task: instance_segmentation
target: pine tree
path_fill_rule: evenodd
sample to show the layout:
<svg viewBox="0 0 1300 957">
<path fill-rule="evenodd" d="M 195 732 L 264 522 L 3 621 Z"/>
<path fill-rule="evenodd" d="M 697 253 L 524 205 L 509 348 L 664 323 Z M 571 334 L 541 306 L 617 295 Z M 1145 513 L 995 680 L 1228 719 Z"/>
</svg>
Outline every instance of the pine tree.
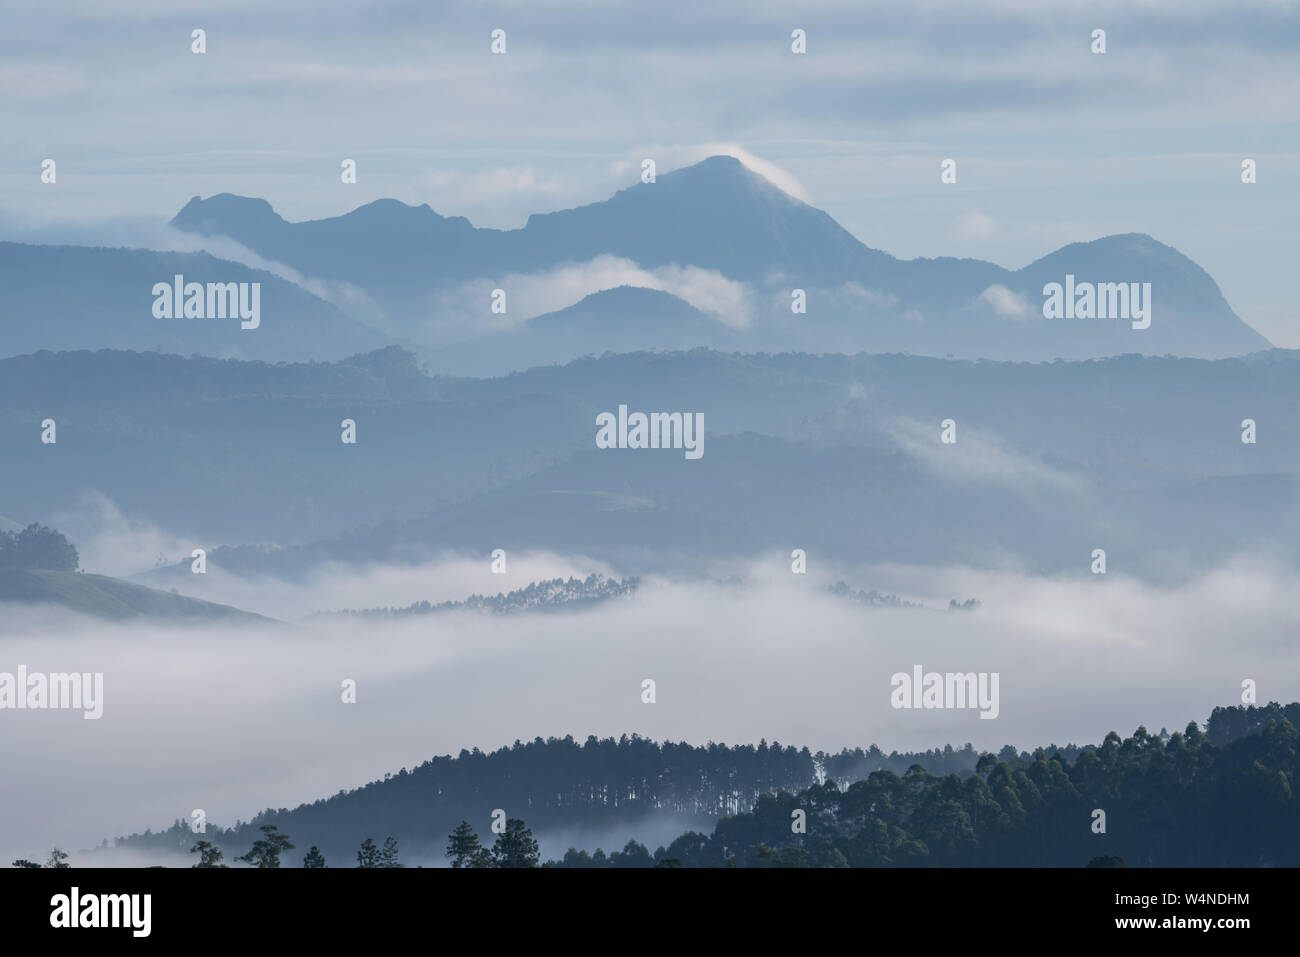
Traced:
<svg viewBox="0 0 1300 957">
<path fill-rule="evenodd" d="M 521 819 L 508 819 L 504 832 L 498 835 L 492 849 L 493 866 L 504 868 L 529 868 L 539 866 L 540 860 L 539 846 L 531 831 Z"/>
<path fill-rule="evenodd" d="M 380 860 L 380 852 L 373 839 L 368 837 L 362 844 L 357 854 L 358 867 L 365 868 L 381 867 Z"/>
<path fill-rule="evenodd" d="M 305 856 L 303 862 L 303 867 L 309 869 L 326 868 L 327 865 L 323 856 L 314 844 Z"/>
<path fill-rule="evenodd" d="M 279 833 L 276 825 L 263 825 L 260 829 L 265 837 L 256 841 L 250 851 L 236 860 L 252 864 L 259 868 L 278 868 L 280 864 L 280 853 L 294 848 L 287 835 Z"/>
<path fill-rule="evenodd" d="M 200 854 L 200 862 L 192 866 L 196 868 L 225 868 L 229 866 L 221 863 L 224 856 L 223 852 L 211 842 L 200 840 L 192 847 L 190 852 Z"/>
<path fill-rule="evenodd" d="M 388 868 L 398 868 L 402 866 L 399 862 L 398 845 L 395 839 L 391 836 L 386 838 L 383 848 L 379 851 L 378 858 L 378 866 Z"/>
<path fill-rule="evenodd" d="M 471 868 L 479 865 L 475 863 L 476 857 L 482 854 L 485 849 L 481 846 L 480 841 L 469 822 L 463 820 L 451 833 L 448 838 L 448 843 L 445 854 L 450 860 L 451 868 Z"/>
</svg>

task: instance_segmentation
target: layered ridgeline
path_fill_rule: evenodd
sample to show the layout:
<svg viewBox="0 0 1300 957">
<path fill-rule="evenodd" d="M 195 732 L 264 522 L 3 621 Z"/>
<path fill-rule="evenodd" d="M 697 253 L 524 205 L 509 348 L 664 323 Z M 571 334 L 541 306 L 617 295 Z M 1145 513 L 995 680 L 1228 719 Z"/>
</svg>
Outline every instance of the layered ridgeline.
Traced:
<svg viewBox="0 0 1300 957">
<path fill-rule="evenodd" d="M 171 221 L 181 244 L 203 243 L 213 255 L 0 243 L 0 281 L 6 292 L 0 356 L 50 349 L 109 347 L 273 360 L 334 359 L 394 341 L 408 343 L 438 370 L 461 374 L 493 374 L 608 352 L 712 348 L 729 351 L 889 352 L 1020 360 L 1138 354 L 1225 357 L 1266 349 L 1270 344 L 1234 314 L 1211 276 L 1181 253 L 1144 234 L 1115 235 L 1064 247 L 1016 271 L 974 259 L 900 259 L 862 244 L 824 212 L 790 196 L 731 157 L 716 156 L 584 207 L 532 216 L 517 230 L 479 229 L 463 218 L 383 199 L 333 218 L 293 223 L 282 219 L 267 201 L 224 194 L 190 200 Z M 257 328 L 210 316 L 210 284 L 260 282 L 262 300 Z M 1099 318 L 1045 318 L 1046 286 L 1062 286 L 1061 316 L 1092 315 Z M 184 279 L 167 319 L 154 288 Z M 220 257 L 234 257 L 294 281 Z M 802 313 L 791 311 L 800 289 Z"/>
<path fill-rule="evenodd" d="M 431 377 L 404 351 L 389 349 L 336 363 L 280 365 L 117 352 L 45 354 L 0 360 L 0 446 L 7 450 L 0 514 L 48 518 L 75 503 L 87 489 L 103 493 L 124 511 L 206 547 L 211 566 L 242 574 L 303 575 L 319 561 L 419 561 L 452 550 L 485 556 L 497 547 L 559 550 L 607 560 L 624 574 L 681 566 L 682 557 L 744 557 L 802 549 L 824 562 L 966 563 L 985 568 L 1014 560 L 1033 570 L 1086 570 L 1088 554 L 1102 546 L 1132 574 L 1169 560 L 1193 568 L 1241 549 L 1265 548 L 1295 558 L 1300 535 L 1300 354 L 1281 351 L 1217 361 L 1132 356 L 1080 363 L 1016 364 L 889 356 L 637 354 L 594 359 L 488 380 Z M 622 407 L 702 416 L 701 456 L 691 460 L 682 449 L 599 448 L 597 419 Z M 57 444 L 41 443 L 45 420 L 57 422 Z M 355 423 L 355 445 L 342 442 L 344 420 Z M 943 421 L 952 420 L 954 443 L 943 443 Z"/>
<path fill-rule="evenodd" d="M 13 356 L 37 351 L 115 348 L 268 360 L 336 359 L 389 344 L 392 339 L 362 324 L 295 283 L 263 271 L 201 253 L 156 252 L 151 250 L 29 245 L 0 242 L 0 289 L 4 289 L 3 314 L 0 318 L 0 355 Z M 155 287 L 172 289 L 165 297 Z"/>
<path fill-rule="evenodd" d="M 1099 859 L 1139 866 L 1295 866 L 1300 863 L 1300 799 L 1291 785 L 1300 771 L 1300 704 L 1216 708 L 1203 729 L 1193 721 L 1183 731 L 1151 733 L 1141 727 L 1125 739 L 1112 731 L 1099 745 L 1045 747 L 980 754 L 969 746 L 911 754 L 885 753 L 875 746 L 829 754 L 762 742 L 757 746 L 661 744 L 625 734 L 621 739 L 539 739 L 490 752 L 461 751 L 295 809 L 269 810 L 226 829 L 209 822 L 202 839 L 223 849 L 228 860 L 246 851 L 269 824 L 290 837 L 298 850 L 285 856 L 282 866 L 298 866 L 308 847 L 318 847 L 330 866 L 354 866 L 363 841 L 393 839 L 405 865 L 442 865 L 449 832 L 465 820 L 486 838 L 495 808 L 514 808 L 541 841 L 543 853 L 569 866 L 1082 866 Z M 166 830 L 127 836 L 99 849 L 107 862 L 116 850 L 141 852 L 173 864 L 199 860 L 188 852 L 199 838 L 180 820 Z M 596 840 L 619 853 L 591 855 Z M 803 812 L 805 831 L 791 829 L 797 812 Z M 667 829 L 669 836 L 653 853 L 654 837 Z M 1103 832 L 1096 829 L 1098 807 L 1105 812 Z"/>
<path fill-rule="evenodd" d="M 387 332 L 415 341 L 442 371 L 485 374 L 617 350 L 710 347 L 738 351 L 893 352 L 1007 359 L 1077 358 L 1130 353 L 1223 357 L 1269 348 L 1269 343 L 1235 315 L 1210 275 L 1175 249 L 1137 233 L 1066 246 L 1016 271 L 978 260 L 944 258 L 903 261 L 863 245 L 825 213 L 785 193 L 732 157 L 716 156 L 584 207 L 532 216 L 520 230 L 478 229 L 462 217 L 443 217 L 430 208 L 380 200 L 331 219 L 290 223 L 263 200 L 225 194 L 191 200 L 171 222 L 177 229 L 205 236 L 227 237 L 304 275 L 361 288 L 387 315 Z M 1073 315 L 1084 284 L 1125 284 L 1094 300 L 1093 315 L 1116 314 L 1111 318 L 1044 319 L 1045 286 L 1078 282 L 1081 291 L 1064 314 Z M 1150 307 L 1150 328 L 1133 329 L 1140 308 Z M 805 293 L 806 313 L 792 312 L 793 290 Z M 494 289 L 505 292 L 505 313 L 492 311 Z M 1151 301 L 1127 301 L 1131 283 Z M 573 289 L 591 294 L 575 303 Z"/>
</svg>

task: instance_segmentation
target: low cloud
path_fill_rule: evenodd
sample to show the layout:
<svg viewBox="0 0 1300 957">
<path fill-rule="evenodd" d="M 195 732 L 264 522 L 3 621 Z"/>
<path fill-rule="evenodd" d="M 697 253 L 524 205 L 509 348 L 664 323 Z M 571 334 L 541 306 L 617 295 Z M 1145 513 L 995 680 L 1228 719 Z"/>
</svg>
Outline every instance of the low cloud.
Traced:
<svg viewBox="0 0 1300 957">
<path fill-rule="evenodd" d="M 135 575 L 153 568 L 157 565 L 175 561 L 178 555 L 188 555 L 194 547 L 193 539 L 164 530 L 138 516 L 128 516 L 108 497 L 97 491 L 85 491 L 79 496 L 76 502 L 53 515 L 50 523 L 68 537 L 78 549 L 81 571 L 120 577 Z"/>
<path fill-rule="evenodd" d="M 788 554 L 771 554 L 717 568 L 726 578 L 649 579 L 633 598 L 574 613 L 498 616 L 458 613 L 387 622 L 319 621 L 291 627 L 183 628 L 153 624 L 105 625 L 67 614 L 7 608 L 0 618 L 0 670 L 104 672 L 104 716 L 91 722 L 72 712 L 15 711 L 2 714 L 0 858 L 44 857 L 51 845 L 83 849 L 115 835 L 165 826 L 201 807 L 220 826 L 268 807 L 293 807 L 462 748 L 493 748 L 535 736 L 639 733 L 657 739 L 754 744 L 761 738 L 828 750 L 873 744 L 903 750 L 972 742 L 978 749 L 1097 742 L 1109 731 L 1179 729 L 1218 706 L 1238 703 L 1242 679 L 1256 679 L 1262 701 L 1300 699 L 1300 661 L 1292 652 L 1300 605 L 1291 569 L 1251 556 L 1236 556 L 1179 587 L 1154 587 L 1120 575 L 1044 578 L 1006 571 L 900 566 L 815 568 L 806 577 L 790 575 Z M 890 676 L 919 664 L 928 670 L 1000 673 L 1000 716 L 982 721 L 974 710 L 893 710 Z M 836 578 L 922 603 L 926 609 L 869 608 L 827 593 Z M 983 602 L 975 612 L 932 611 L 970 596 Z M 357 704 L 342 705 L 339 690 L 345 677 L 357 681 Z M 641 703 L 641 680 L 656 679 L 658 703 Z M 423 568 L 431 584 L 455 565 Z"/>
<path fill-rule="evenodd" d="M 977 301 L 990 305 L 994 313 L 1001 318 L 1020 320 L 1033 320 L 1039 318 L 1041 313 L 1023 297 L 1000 284 L 992 284 L 977 297 Z"/>
<path fill-rule="evenodd" d="M 367 564 L 362 566 L 327 563 L 314 567 L 300 580 L 289 581 L 265 575 L 245 576 L 223 570 L 215 556 L 202 577 L 182 572 L 182 583 L 169 578 L 183 593 L 283 620 L 296 620 L 321 612 L 375 608 L 402 608 L 424 600 L 433 603 L 462 600 L 473 594 L 493 595 L 522 588 L 533 582 L 568 577 L 585 578 L 592 573 L 612 575 L 612 570 L 606 563 L 581 556 L 565 556 L 543 551 L 510 551 L 504 573 L 492 573 L 489 559 L 480 555 L 445 554 L 432 561 L 416 564 Z"/>
<path fill-rule="evenodd" d="M 1053 467 L 1013 447 L 997 434 L 987 430 L 971 428 L 956 418 L 957 441 L 953 444 L 942 444 L 939 423 L 924 423 L 910 418 L 898 418 L 881 426 L 903 449 L 936 474 L 962 481 L 971 480 L 989 482 L 1011 488 L 1033 485 L 1050 487 L 1073 495 L 1085 495 L 1089 486 L 1081 478 Z"/>
</svg>

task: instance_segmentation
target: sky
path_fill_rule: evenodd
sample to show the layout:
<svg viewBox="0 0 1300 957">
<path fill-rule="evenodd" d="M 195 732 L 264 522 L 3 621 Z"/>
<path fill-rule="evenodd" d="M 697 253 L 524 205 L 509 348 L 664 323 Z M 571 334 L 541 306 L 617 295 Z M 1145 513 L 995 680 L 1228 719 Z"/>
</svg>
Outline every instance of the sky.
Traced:
<svg viewBox="0 0 1300 957">
<path fill-rule="evenodd" d="M 1215 277 L 1236 312 L 1279 346 L 1300 348 L 1300 324 L 1290 280 L 1300 192 L 1300 4 L 1269 1 L 1111 3 L 1030 0 L 984 3 L 742 2 L 644 4 L 566 0 L 469 4 L 71 0 L 57 7 L 9 6 L 0 28 L 0 238 L 76 242 L 132 235 L 123 225 L 167 219 L 191 197 L 227 191 L 266 198 L 289 220 L 335 216 L 379 197 L 391 197 L 497 228 L 521 227 L 529 215 L 600 200 L 637 181 L 642 158 L 653 157 L 662 172 L 719 152 L 738 154 L 794 194 L 826 210 L 865 244 L 897 255 L 979 257 L 1015 269 L 1067 243 L 1128 231 L 1146 232 L 1186 253 Z M 941 185 L 938 164 L 957 159 L 958 183 Z M 358 161 L 357 184 L 339 182 L 342 159 Z M 1241 183 L 1242 159 L 1257 160 L 1258 182 Z M 1090 53 L 1093 29 L 1107 30 L 1107 53 Z M 806 30 L 807 54 L 791 53 L 791 30 Z M 57 184 L 39 181 L 46 157 L 57 161 Z M 506 55 L 490 53 L 494 29 L 506 30 Z M 207 53 L 191 53 L 193 29 L 206 30 Z"/>
</svg>

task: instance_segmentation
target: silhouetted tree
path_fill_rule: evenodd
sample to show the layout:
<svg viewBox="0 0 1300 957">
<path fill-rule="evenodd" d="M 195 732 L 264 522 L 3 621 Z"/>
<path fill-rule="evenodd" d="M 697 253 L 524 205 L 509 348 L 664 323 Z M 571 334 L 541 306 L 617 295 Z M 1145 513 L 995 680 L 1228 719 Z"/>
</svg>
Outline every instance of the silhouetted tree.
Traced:
<svg viewBox="0 0 1300 957">
<path fill-rule="evenodd" d="M 10 567 L 44 569 L 60 571 L 75 571 L 79 564 L 79 557 L 75 548 L 61 533 L 47 527 L 34 523 L 16 533 L 0 531 L 0 567 Z"/>
<path fill-rule="evenodd" d="M 480 841 L 469 822 L 463 820 L 449 835 L 445 854 L 449 859 L 451 868 L 467 868 L 475 866 L 475 857 L 483 851 Z"/>
<path fill-rule="evenodd" d="M 199 853 L 200 861 L 191 867 L 195 868 L 225 868 L 229 866 L 222 863 L 224 855 L 220 848 L 205 840 L 199 840 L 191 849 L 191 853 Z"/>
<path fill-rule="evenodd" d="M 253 864 L 259 868 L 279 868 L 281 851 L 295 848 L 287 835 L 279 833 L 276 825 L 263 825 L 260 829 L 265 837 L 256 841 L 250 851 L 236 860 Z"/>
<path fill-rule="evenodd" d="M 303 863 L 303 868 L 314 869 L 326 868 L 327 865 L 323 856 L 314 844 L 305 856 Z"/>
<path fill-rule="evenodd" d="M 494 866 L 502 868 L 529 868 L 539 866 L 540 860 L 539 846 L 531 831 L 521 819 L 507 819 L 504 831 L 496 837 L 492 850 Z"/>
<path fill-rule="evenodd" d="M 358 868 L 372 868 L 381 866 L 380 859 L 380 852 L 372 838 L 366 838 L 357 853 Z"/>
</svg>

